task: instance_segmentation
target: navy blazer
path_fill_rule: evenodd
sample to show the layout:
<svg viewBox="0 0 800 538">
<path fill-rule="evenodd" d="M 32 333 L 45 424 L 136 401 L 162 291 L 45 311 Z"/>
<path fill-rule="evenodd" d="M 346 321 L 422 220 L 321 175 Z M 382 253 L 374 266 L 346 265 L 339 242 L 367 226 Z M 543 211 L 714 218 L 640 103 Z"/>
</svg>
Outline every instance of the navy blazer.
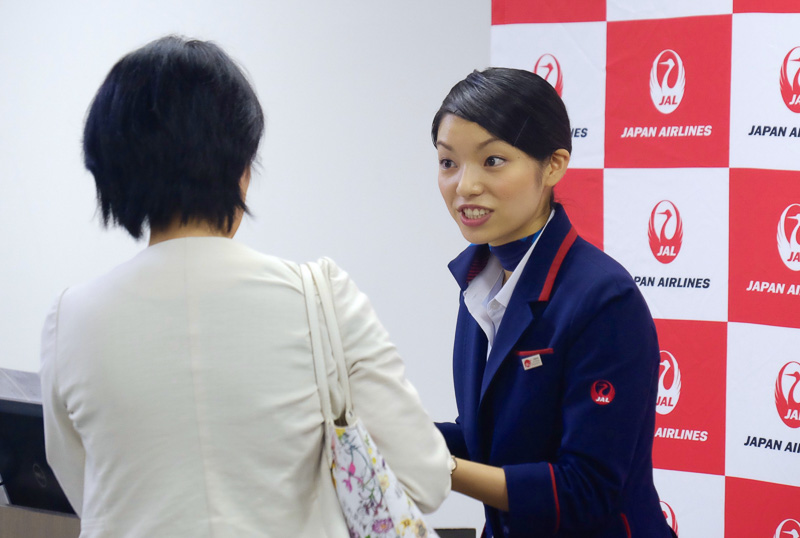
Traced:
<svg viewBox="0 0 800 538">
<path fill-rule="evenodd" d="M 453 455 L 505 469 L 509 502 L 508 513 L 486 506 L 486 535 L 519 537 L 560 536 L 595 538 L 657 538 L 673 536 L 662 513 L 652 477 L 652 452 L 660 352 L 652 316 L 633 279 L 617 262 L 578 236 L 561 206 L 557 204 L 555 214 L 543 232 L 512 294 L 487 362 L 487 338 L 464 304 L 463 289 L 485 266 L 490 256 L 487 245 L 471 245 L 449 265 L 462 291 L 456 329 L 453 364 L 458 417 L 455 423 L 438 424 Z"/>
</svg>

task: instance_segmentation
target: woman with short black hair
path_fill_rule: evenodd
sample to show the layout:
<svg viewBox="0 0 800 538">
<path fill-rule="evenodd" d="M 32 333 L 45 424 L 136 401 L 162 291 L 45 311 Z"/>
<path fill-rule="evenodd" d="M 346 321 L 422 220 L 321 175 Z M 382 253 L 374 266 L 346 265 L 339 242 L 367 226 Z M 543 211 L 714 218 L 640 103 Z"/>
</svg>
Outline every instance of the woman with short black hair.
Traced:
<svg viewBox="0 0 800 538">
<path fill-rule="evenodd" d="M 230 232 L 239 212 L 247 212 L 240 180 L 249 175 L 264 129 L 264 115 L 255 93 L 240 70 L 221 49 L 211 43 L 168 36 L 151 43 L 120 60 L 111 70 L 92 103 L 85 126 L 83 142 L 85 165 L 94 177 L 103 221 L 121 225 L 135 238 L 140 238 L 145 226 L 152 231 L 175 225 L 203 221 L 220 230 Z"/>
<path fill-rule="evenodd" d="M 671 537 L 653 483 L 651 455 L 654 431 L 659 352 L 654 324 L 647 306 L 629 274 L 619 264 L 577 235 L 562 206 L 553 200 L 553 187 L 564 177 L 571 155 L 571 131 L 566 108 L 555 90 L 538 75 L 517 69 L 493 68 L 471 74 L 453 87 L 433 119 L 432 138 L 439 157 L 439 186 L 449 212 L 471 245 L 449 265 L 461 289 L 453 362 L 458 417 L 455 422 L 438 424 L 455 459 L 452 488 L 484 502 L 486 517 L 485 537 L 565 536 L 586 538 Z"/>
<path fill-rule="evenodd" d="M 323 450 L 323 418 L 314 370 L 308 317 L 299 265 L 254 251 L 231 240 L 246 210 L 245 197 L 265 120 L 254 91 L 236 64 L 216 44 L 167 36 L 125 56 L 115 65 L 100 88 L 89 111 L 84 134 L 85 165 L 94 175 L 103 221 L 121 225 L 136 239 L 149 229 L 149 247 L 99 279 L 64 290 L 53 306 L 43 330 L 41 371 L 47 458 L 81 522 L 81 537 L 349 537 Z M 449 455 L 443 440 L 422 407 L 417 393 L 404 377 L 402 362 L 366 298 L 343 270 L 326 258 L 317 262 L 329 280 L 350 382 L 352 405 L 411 499 L 425 512 L 435 509 L 450 490 Z M 327 357 L 333 416 L 341 416 L 345 401 L 333 358 Z"/>
</svg>

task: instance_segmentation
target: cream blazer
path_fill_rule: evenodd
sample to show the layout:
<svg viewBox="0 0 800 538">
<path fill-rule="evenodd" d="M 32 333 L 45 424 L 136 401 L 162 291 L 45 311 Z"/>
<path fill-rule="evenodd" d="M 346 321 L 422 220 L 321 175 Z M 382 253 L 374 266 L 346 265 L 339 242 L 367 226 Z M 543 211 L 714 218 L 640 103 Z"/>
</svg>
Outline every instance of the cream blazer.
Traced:
<svg viewBox="0 0 800 538">
<path fill-rule="evenodd" d="M 182 238 L 155 244 L 94 282 L 66 289 L 54 304 L 43 329 L 41 373 L 47 458 L 72 505 L 81 518 L 82 537 L 348 537 L 322 450 L 322 416 L 312 360 L 309 330 L 298 264 L 259 253 L 226 238 Z M 366 297 L 332 260 L 321 259 L 321 268 L 329 275 L 346 356 L 354 406 L 391 468 L 424 513 L 435 510 L 450 491 L 449 451 L 404 374 L 404 365 Z M 332 359 L 328 368 L 337 412 L 341 410 L 342 400 Z"/>
</svg>

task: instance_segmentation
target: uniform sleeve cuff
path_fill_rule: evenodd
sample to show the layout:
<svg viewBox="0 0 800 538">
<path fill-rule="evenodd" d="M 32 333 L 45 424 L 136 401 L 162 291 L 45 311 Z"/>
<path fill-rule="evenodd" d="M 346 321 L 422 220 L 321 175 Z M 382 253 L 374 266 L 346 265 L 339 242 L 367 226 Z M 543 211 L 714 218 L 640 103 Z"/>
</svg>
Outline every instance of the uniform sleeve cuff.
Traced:
<svg viewBox="0 0 800 538">
<path fill-rule="evenodd" d="M 554 469 L 550 463 L 528 463 L 504 466 L 509 505 L 509 512 L 507 516 L 512 535 L 523 535 L 531 529 L 539 529 L 544 533 L 557 533 L 560 527 L 560 510 Z"/>
<path fill-rule="evenodd" d="M 460 424 L 446 422 L 438 423 L 434 423 L 444 437 L 449 450 L 451 454 L 459 458 L 466 459 L 470 459 Z"/>
</svg>

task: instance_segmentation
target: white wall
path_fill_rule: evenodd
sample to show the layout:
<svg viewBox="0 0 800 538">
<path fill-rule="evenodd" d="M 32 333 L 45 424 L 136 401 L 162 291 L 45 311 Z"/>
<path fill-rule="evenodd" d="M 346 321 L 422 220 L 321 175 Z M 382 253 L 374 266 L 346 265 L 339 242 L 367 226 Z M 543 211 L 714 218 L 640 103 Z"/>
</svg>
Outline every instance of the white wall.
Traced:
<svg viewBox="0 0 800 538">
<path fill-rule="evenodd" d="M 95 212 L 93 179 L 82 168 L 80 146 L 83 119 L 93 94 L 114 62 L 122 55 L 164 34 L 177 33 L 216 41 L 248 69 L 268 117 L 260 164 L 247 200 L 256 218 L 244 223 L 236 239 L 260 250 L 302 262 L 328 254 L 346 269 L 370 297 L 405 358 L 410 376 L 435 420 L 451 420 L 456 410 L 452 394 L 451 351 L 458 290 L 445 265 L 466 245 L 445 210 L 436 186 L 437 162 L 429 137 L 431 118 L 450 87 L 473 69 L 489 63 L 490 0 L 412 0 L 379 2 L 374 0 L 304 1 L 189 0 L 110 2 L 99 0 L 0 2 L 0 261 L 0 367 L 32 371 L 38 370 L 39 331 L 49 305 L 62 288 L 102 273 L 145 247 L 118 230 L 102 230 Z M 432 519 L 435 525 L 482 526 L 482 508 L 456 493 Z"/>
</svg>

